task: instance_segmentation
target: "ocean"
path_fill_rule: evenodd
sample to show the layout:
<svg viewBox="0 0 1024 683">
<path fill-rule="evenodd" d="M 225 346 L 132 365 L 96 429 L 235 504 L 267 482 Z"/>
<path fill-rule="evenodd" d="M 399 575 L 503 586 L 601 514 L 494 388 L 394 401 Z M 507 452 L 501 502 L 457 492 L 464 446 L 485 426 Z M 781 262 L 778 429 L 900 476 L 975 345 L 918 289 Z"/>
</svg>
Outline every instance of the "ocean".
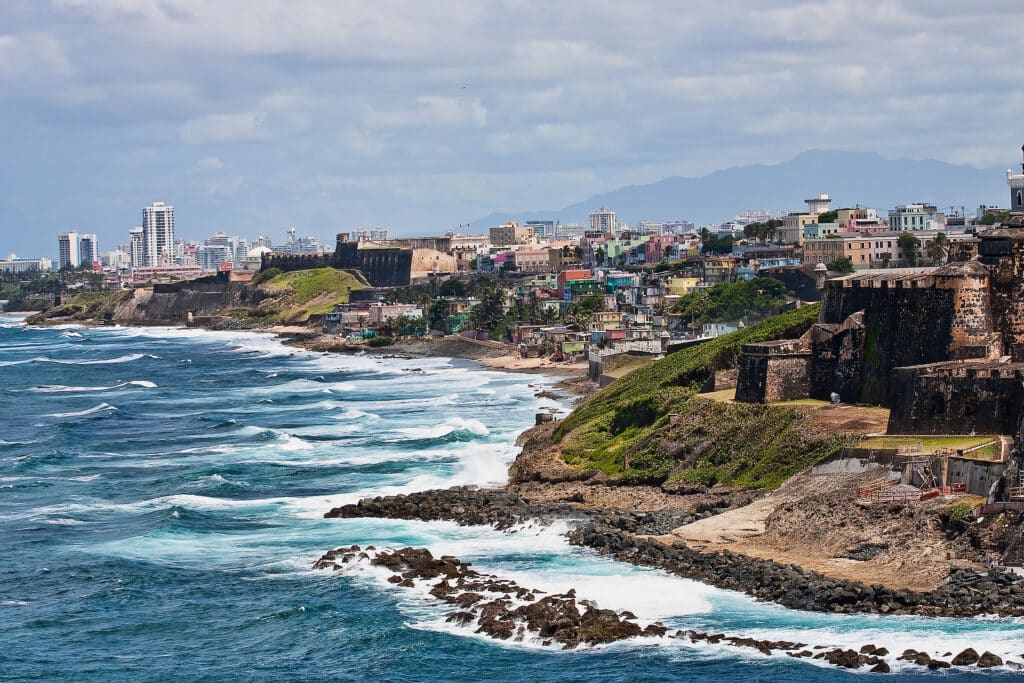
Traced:
<svg viewBox="0 0 1024 683">
<path fill-rule="evenodd" d="M 468 361 L 328 355 L 295 350 L 266 335 L 159 328 L 28 328 L 8 314 L 0 322 L 0 679 L 98 681 L 180 680 L 593 681 L 815 681 L 860 676 L 815 662 L 727 646 L 651 638 L 571 651 L 546 649 L 537 642 L 496 642 L 444 621 L 450 609 L 421 592 L 388 584 L 387 574 L 363 567 L 340 572 L 311 570 L 319 555 L 337 546 L 423 547 L 473 562 L 475 568 L 551 592 L 575 588 L 579 597 L 676 628 L 858 648 L 870 642 L 898 653 L 908 647 L 956 653 L 968 645 L 1020 661 L 1024 648 L 1021 620 L 853 616 L 792 611 L 651 569 L 617 563 L 564 541 L 565 526 L 525 525 L 512 533 L 436 522 L 322 519 L 329 508 L 368 496 L 466 484 L 501 484 L 516 453 L 515 438 L 542 408 L 566 408 L 556 400 L 536 397 L 554 378 L 482 370 Z M 996 678 L 1015 675 L 1009 671 L 928 673 L 893 660 L 895 677 Z"/>
</svg>

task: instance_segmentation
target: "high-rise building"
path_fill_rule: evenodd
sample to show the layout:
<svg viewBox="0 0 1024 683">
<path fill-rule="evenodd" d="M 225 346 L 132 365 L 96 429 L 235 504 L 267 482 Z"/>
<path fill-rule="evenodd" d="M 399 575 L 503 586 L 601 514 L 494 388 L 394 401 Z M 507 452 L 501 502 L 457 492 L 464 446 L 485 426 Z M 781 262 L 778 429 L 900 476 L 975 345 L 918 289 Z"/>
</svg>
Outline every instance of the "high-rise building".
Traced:
<svg viewBox="0 0 1024 683">
<path fill-rule="evenodd" d="M 602 206 L 600 209 L 589 214 L 590 224 L 590 230 L 599 232 L 615 234 L 617 224 L 616 219 L 616 215 L 614 211 L 608 211 Z"/>
<path fill-rule="evenodd" d="M 58 235 L 59 268 L 78 268 L 81 262 L 79 233 L 72 231 L 70 232 L 62 233 Z"/>
<path fill-rule="evenodd" d="M 81 234 L 79 237 L 79 254 L 80 264 L 82 267 L 91 268 L 100 261 L 99 245 L 96 234 Z"/>
<path fill-rule="evenodd" d="M 173 249 L 174 243 L 174 208 L 162 202 L 154 202 L 143 209 L 142 242 L 142 256 L 144 266 L 151 267 L 173 263 L 174 257 Z"/>
<path fill-rule="evenodd" d="M 195 253 L 196 265 L 201 268 L 204 272 L 215 272 L 219 271 L 222 263 L 234 263 L 233 259 L 234 255 L 230 246 L 225 244 L 212 244 L 208 243 L 195 248 Z"/>
<path fill-rule="evenodd" d="M 135 268 L 143 267 L 146 265 L 144 257 L 143 244 L 143 227 L 134 227 L 129 230 L 129 242 L 126 250 L 129 255 L 130 267 Z"/>
</svg>

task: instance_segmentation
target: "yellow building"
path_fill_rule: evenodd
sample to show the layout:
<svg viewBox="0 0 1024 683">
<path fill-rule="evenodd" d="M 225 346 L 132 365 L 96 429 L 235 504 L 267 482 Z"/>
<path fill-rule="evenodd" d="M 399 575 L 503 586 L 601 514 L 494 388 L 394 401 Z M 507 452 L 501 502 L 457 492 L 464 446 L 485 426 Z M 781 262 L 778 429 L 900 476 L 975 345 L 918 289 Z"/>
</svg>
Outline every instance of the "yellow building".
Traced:
<svg viewBox="0 0 1024 683">
<path fill-rule="evenodd" d="M 847 237 L 838 236 L 816 239 L 809 239 L 804 241 L 804 262 L 813 264 L 820 263 L 828 264 L 842 258 L 849 258 L 855 269 L 865 269 L 871 267 L 872 246 L 872 239 L 866 236 L 856 235 Z"/>
<path fill-rule="evenodd" d="M 776 237 L 776 241 L 783 244 L 803 244 L 804 238 L 804 228 L 807 224 L 817 222 L 817 214 L 809 213 L 790 213 L 785 216 L 783 227 L 777 228 Z"/>
<path fill-rule="evenodd" d="M 696 290 L 700 284 L 700 279 L 695 277 L 671 277 L 667 281 L 669 293 L 673 295 L 684 296 L 692 291 Z"/>
</svg>

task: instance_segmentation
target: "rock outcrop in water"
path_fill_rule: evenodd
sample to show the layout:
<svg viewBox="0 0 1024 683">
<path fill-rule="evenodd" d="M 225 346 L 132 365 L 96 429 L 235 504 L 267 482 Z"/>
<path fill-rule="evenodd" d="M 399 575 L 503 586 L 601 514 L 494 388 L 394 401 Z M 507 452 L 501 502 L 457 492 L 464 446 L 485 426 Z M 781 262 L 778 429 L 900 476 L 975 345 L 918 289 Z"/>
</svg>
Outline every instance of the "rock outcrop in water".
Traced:
<svg viewBox="0 0 1024 683">
<path fill-rule="evenodd" d="M 314 564 L 314 568 L 340 570 L 343 565 L 363 560 L 394 572 L 389 581 L 405 587 L 414 587 L 419 582 L 430 582 L 430 595 L 457 609 L 446 616 L 447 622 L 476 626 L 476 632 L 501 640 L 537 638 L 545 645 L 572 649 L 582 645 L 599 645 L 644 635 L 663 636 L 667 629 L 657 623 L 641 627 L 632 615 L 599 608 L 596 604 L 576 599 L 575 592 L 547 595 L 542 591 L 521 587 L 513 581 L 478 572 L 468 563 L 451 556 L 436 558 L 426 549 L 377 550 L 369 546 L 365 551 L 356 546 L 330 551 Z"/>
<path fill-rule="evenodd" d="M 602 609 L 594 602 L 578 598 L 574 589 L 560 594 L 547 594 L 543 591 L 524 587 L 514 581 L 474 570 L 471 564 L 452 556 L 435 557 L 426 548 L 380 549 L 353 545 L 329 551 L 313 564 L 313 569 L 338 571 L 364 563 L 393 572 L 388 581 L 401 587 L 412 588 L 429 586 L 429 595 L 454 609 L 445 616 L 447 622 L 473 629 L 476 633 L 500 640 L 524 641 L 532 638 L 544 646 L 566 649 L 606 644 L 638 637 L 679 639 L 693 644 L 720 644 L 753 649 L 765 655 L 783 653 L 790 657 L 817 659 L 841 668 L 858 669 L 865 667 L 872 673 L 889 673 L 892 667 L 885 658 L 891 654 L 887 648 L 868 643 L 857 650 L 788 641 L 775 641 L 692 630 L 678 630 L 673 633 L 658 621 L 642 627 L 631 612 Z M 1002 659 L 987 650 L 982 656 L 969 648 L 952 659 L 952 666 L 974 666 L 982 668 L 1003 665 Z M 916 650 L 907 650 L 896 660 L 931 669 L 950 668 L 950 663 Z"/>
</svg>

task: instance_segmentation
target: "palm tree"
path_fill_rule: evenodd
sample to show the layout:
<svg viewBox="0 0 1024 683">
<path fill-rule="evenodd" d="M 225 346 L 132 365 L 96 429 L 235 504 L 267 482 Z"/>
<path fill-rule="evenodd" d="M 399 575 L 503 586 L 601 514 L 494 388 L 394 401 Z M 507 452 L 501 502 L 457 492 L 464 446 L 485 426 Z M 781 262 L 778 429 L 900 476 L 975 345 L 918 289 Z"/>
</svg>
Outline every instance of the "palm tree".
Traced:
<svg viewBox="0 0 1024 683">
<path fill-rule="evenodd" d="M 941 263 L 945 261 L 949 252 L 949 241 L 947 237 L 944 233 L 938 233 L 932 241 L 926 246 L 926 253 L 931 260 L 937 263 Z"/>
</svg>

